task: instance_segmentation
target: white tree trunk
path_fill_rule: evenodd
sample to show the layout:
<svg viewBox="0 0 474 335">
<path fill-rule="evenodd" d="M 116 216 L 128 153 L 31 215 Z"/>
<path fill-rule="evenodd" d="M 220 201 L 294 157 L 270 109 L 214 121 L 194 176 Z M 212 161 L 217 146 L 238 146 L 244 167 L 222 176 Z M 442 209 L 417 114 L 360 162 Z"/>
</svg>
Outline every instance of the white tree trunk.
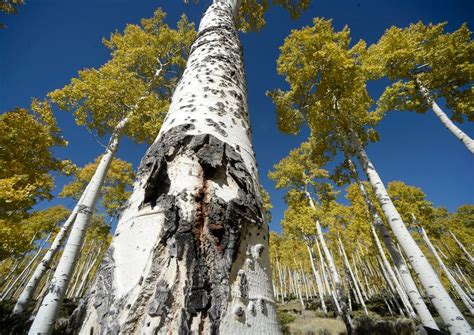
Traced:
<svg viewBox="0 0 474 335">
<path fill-rule="evenodd" d="M 322 232 L 320 224 L 318 220 L 316 220 L 316 232 L 324 254 L 326 258 L 329 269 L 334 286 L 336 296 L 342 312 L 341 318 L 342 317 L 347 328 L 348 333 L 352 332 L 354 328 L 350 315 L 347 309 L 347 305 L 345 301 L 344 296 L 342 285 L 339 275 L 332 256 L 326 243 Z M 310 203 L 314 209 L 314 206 L 311 197 L 310 198 Z"/>
<path fill-rule="evenodd" d="M 410 316 L 414 317 L 412 306 L 408 300 L 403 297 L 407 293 L 420 319 L 424 326 L 434 329 L 440 330 L 419 292 L 410 272 L 393 242 L 392 239 L 367 192 L 364 185 L 361 181 L 353 162 L 347 154 L 346 156 L 352 177 L 358 185 L 361 194 L 374 221 L 375 226 L 380 234 L 389 253 L 397 269 L 401 279 L 404 285 L 405 289 L 401 290 L 400 283 L 397 279 L 384 253 L 377 235 L 375 232 L 374 239 L 378 242 L 377 247 L 389 276 L 394 280 L 394 283 L 398 283 L 397 290 L 406 307 L 408 307 L 408 312 Z"/>
<path fill-rule="evenodd" d="M 123 212 L 110 248 L 105 257 L 86 303 L 77 313 L 82 332 L 135 334 L 140 333 L 168 333 L 279 334 L 273 295 L 268 249 L 268 227 L 262 214 L 256 165 L 250 139 L 250 128 L 247 109 L 246 86 L 240 44 L 233 20 L 237 5 L 236 1 L 215 1 L 202 18 L 197 39 L 192 46 L 186 69 L 174 93 L 170 109 L 158 136 L 142 161 L 128 206 Z"/>
<path fill-rule="evenodd" d="M 285 287 L 284 280 L 280 263 L 279 262 L 278 258 L 276 258 L 277 269 L 278 273 L 280 288 L 280 299 L 281 303 L 284 303 L 286 289 L 285 291 Z"/>
<path fill-rule="evenodd" d="M 459 296 L 462 301 L 468 309 L 472 316 L 474 314 L 474 308 L 473 303 L 470 298 L 455 279 L 452 275 L 447 267 L 439 256 L 431 242 L 425 230 L 421 227 L 420 231 L 423 239 L 426 244 L 434 256 L 441 268 L 443 270 L 449 281 Z"/>
<path fill-rule="evenodd" d="M 393 289 L 399 296 L 407 311 L 409 316 L 416 319 L 416 315 L 412 306 L 405 291 L 402 287 L 387 258 L 381 244 L 377 234 L 373 225 L 371 223 L 371 231 L 375 241 L 383 265 L 382 269 L 386 270 L 387 276 L 387 280 L 393 284 Z M 431 328 L 433 328 L 433 324 L 437 327 L 435 322 L 423 301 L 423 304 L 427 311 L 424 312 L 428 314 L 427 320 L 429 324 L 425 324 L 426 318 L 422 319 L 422 323 Z M 422 300 L 419 294 L 418 290 L 415 291 L 416 299 Z"/>
<path fill-rule="evenodd" d="M 41 244 L 36 253 L 22 271 L 10 285 L 6 291 L 3 294 L 0 300 L 1 301 L 8 297 L 9 297 L 11 291 L 14 287 L 17 282 L 24 279 L 25 273 L 27 276 L 27 271 L 30 271 L 33 264 L 37 258 L 38 258 L 42 251 L 44 246 L 49 239 L 52 233 L 52 231 L 51 230 L 47 237 Z"/>
<path fill-rule="evenodd" d="M 121 132 L 129 118 L 125 118 L 119 122 L 111 136 L 108 146 L 97 167 L 95 172 L 88 185 L 84 193 L 85 194 L 77 212 L 75 221 L 73 225 L 67 242 L 53 277 L 47 294 L 44 298 L 36 316 L 30 329 L 29 334 L 50 334 L 54 327 L 64 297 L 78 260 L 88 226 L 91 221 L 100 193 L 101 188 L 118 147 Z"/>
<path fill-rule="evenodd" d="M 314 277 L 316 282 L 318 292 L 320 301 L 321 303 L 321 307 L 325 315 L 327 315 L 327 309 L 325 304 L 324 297 L 322 289 L 322 285 L 320 277 L 314 262 L 314 259 L 312 249 L 309 244 L 306 244 L 313 272 Z"/>
<path fill-rule="evenodd" d="M 25 312 L 25 311 L 28 306 L 39 283 L 49 268 L 52 260 L 60 248 L 70 228 L 76 217 L 79 207 L 77 204 L 69 217 L 61 227 L 53 242 L 32 275 L 17 301 L 12 312 L 13 315 L 20 315 Z M 82 195 L 79 204 L 83 198 Z"/>
<path fill-rule="evenodd" d="M 363 297 L 362 295 L 360 285 L 359 287 L 360 282 L 355 276 L 348 259 L 343 245 L 342 242 L 338 236 L 338 241 L 341 253 L 344 263 L 346 267 L 349 272 L 350 278 L 352 280 L 355 290 L 356 295 L 358 299 L 364 310 L 364 314 L 368 315 L 368 311 Z"/>
<path fill-rule="evenodd" d="M 474 259 L 471 255 L 467 250 L 463 244 L 459 241 L 455 235 L 455 234 L 450 231 L 450 234 L 455 241 L 461 249 L 467 258 L 471 263 L 473 266 L 474 264 Z"/>
<path fill-rule="evenodd" d="M 408 257 L 423 286 L 428 293 L 433 304 L 447 326 L 452 333 L 468 334 L 471 332 L 471 328 L 441 283 L 435 272 L 412 237 L 391 200 L 380 177 L 369 159 L 358 138 L 352 133 L 351 141 L 357 157 L 374 191 L 378 201 L 397 240 Z"/>
<path fill-rule="evenodd" d="M 433 111 L 438 118 L 441 122 L 457 139 L 461 141 L 472 154 L 474 154 L 474 141 L 465 133 L 455 125 L 434 100 L 430 95 L 429 91 L 422 85 L 420 81 L 416 79 L 418 85 L 421 92 L 425 98 L 431 105 Z"/>
</svg>

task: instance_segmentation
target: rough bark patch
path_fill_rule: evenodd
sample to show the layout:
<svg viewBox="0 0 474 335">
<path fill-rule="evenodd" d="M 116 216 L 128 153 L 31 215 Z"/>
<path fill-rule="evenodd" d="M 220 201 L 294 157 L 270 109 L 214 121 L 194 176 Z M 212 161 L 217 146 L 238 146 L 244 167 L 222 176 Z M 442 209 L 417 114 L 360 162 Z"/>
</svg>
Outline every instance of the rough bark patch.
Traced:
<svg viewBox="0 0 474 335">
<path fill-rule="evenodd" d="M 181 333 L 189 333 L 193 318 L 200 314 L 203 323 L 205 317 L 209 319 L 211 333 L 217 333 L 219 328 L 221 313 L 225 307 L 230 288 L 228 283 L 231 267 L 236 255 L 242 231 L 250 225 L 262 226 L 263 218 L 260 208 L 260 199 L 256 186 L 239 153 L 230 146 L 209 134 L 197 135 L 187 135 L 186 131 L 193 125 L 185 124 L 169 131 L 149 149 L 140 166 L 139 175 L 149 175 L 144 187 L 145 196 L 142 206 L 159 204 L 165 211 L 165 221 L 160 243 L 164 246 L 181 261 L 185 262 L 187 281 L 184 289 L 185 303 L 182 307 L 182 316 Z M 191 222 L 180 216 L 177 199 L 186 195 L 171 195 L 164 192 L 168 189 L 162 185 L 162 181 L 167 179 L 168 164 L 172 163 L 177 154 L 185 152 L 196 157 L 204 173 L 201 187 L 194 197 L 195 211 Z M 162 315 L 164 311 L 172 309 L 168 291 L 163 285 L 157 285 L 149 310 L 149 315 Z M 232 200 L 225 201 L 214 195 L 208 188 L 210 182 L 219 185 L 227 184 L 228 178 L 232 178 L 239 187 L 238 196 Z"/>
</svg>

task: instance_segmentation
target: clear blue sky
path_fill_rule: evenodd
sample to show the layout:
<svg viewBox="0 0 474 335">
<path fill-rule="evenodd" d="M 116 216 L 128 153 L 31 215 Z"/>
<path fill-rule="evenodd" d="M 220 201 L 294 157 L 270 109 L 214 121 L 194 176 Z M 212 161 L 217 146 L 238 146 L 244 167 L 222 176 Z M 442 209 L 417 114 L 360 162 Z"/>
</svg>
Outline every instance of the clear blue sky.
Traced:
<svg viewBox="0 0 474 335">
<path fill-rule="evenodd" d="M 43 98 L 47 92 L 65 85 L 82 68 L 99 66 L 109 59 L 108 51 L 101 43 L 101 38 L 116 30 L 121 31 L 127 23 L 138 23 L 141 18 L 152 16 L 154 9 L 160 7 L 168 13 L 167 22 L 173 26 L 183 11 L 196 25 L 210 0 L 203 0 L 198 4 L 184 5 L 181 0 L 83 0 L 79 1 L 49 0 L 26 0 L 26 5 L 19 8 L 19 16 L 0 15 L 0 21 L 8 25 L 7 29 L 0 30 L 0 113 L 18 106 L 27 108 L 31 97 Z M 278 8 L 271 8 L 267 14 L 267 25 L 261 32 L 241 35 L 244 51 L 248 84 L 249 105 L 253 130 L 253 140 L 263 185 L 270 193 L 274 207 L 271 229 L 278 230 L 285 206 L 282 197 L 284 192 L 276 191 L 266 176 L 269 169 L 305 138 L 283 135 L 276 128 L 273 104 L 265 95 L 266 90 L 284 86 L 283 79 L 276 74 L 275 61 L 278 56 L 278 48 L 290 31 L 311 23 L 313 16 L 332 18 L 337 30 L 347 24 L 351 29 L 353 40 L 363 39 L 370 43 L 375 42 L 390 25 L 404 26 L 422 19 L 423 23 L 449 21 L 448 30 L 453 30 L 466 21 L 473 31 L 474 2 L 458 0 L 382 0 L 314 0 L 312 6 L 299 20 L 291 22 L 286 13 Z M 436 206 L 444 206 L 453 211 L 460 205 L 474 202 L 474 158 L 439 122 L 431 113 L 420 115 L 405 112 L 389 114 L 378 127 L 382 141 L 368 146 L 368 152 L 384 181 L 399 180 L 421 187 Z M 79 166 L 91 161 L 103 151 L 87 131 L 76 126 L 71 115 L 60 111 L 57 116 L 65 137 L 70 143 L 69 147 L 55 151 L 59 157 L 72 159 Z M 137 166 L 147 147 L 124 141 L 118 155 Z M 377 97 L 383 89 L 383 83 L 369 85 L 372 96 Z M 465 123 L 461 126 L 469 135 L 474 136 L 474 125 Z M 67 179 L 58 177 L 58 191 Z"/>
</svg>

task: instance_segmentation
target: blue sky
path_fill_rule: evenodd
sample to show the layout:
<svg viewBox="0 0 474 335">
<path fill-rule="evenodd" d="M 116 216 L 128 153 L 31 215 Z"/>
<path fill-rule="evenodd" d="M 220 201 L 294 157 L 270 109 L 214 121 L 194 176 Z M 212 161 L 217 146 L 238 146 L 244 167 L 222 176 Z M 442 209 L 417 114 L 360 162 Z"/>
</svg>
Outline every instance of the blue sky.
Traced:
<svg viewBox="0 0 474 335">
<path fill-rule="evenodd" d="M 141 18 L 151 16 L 158 6 L 168 13 L 167 22 L 173 27 L 183 12 L 197 24 L 210 0 L 203 0 L 198 4 L 185 5 L 181 0 L 83 0 L 79 1 L 49 0 L 27 0 L 25 6 L 20 7 L 18 16 L 0 15 L 0 21 L 8 25 L 7 29 L 0 30 L 0 112 L 5 112 L 17 106 L 28 107 L 31 97 L 43 98 L 47 92 L 63 86 L 84 67 L 98 67 L 109 58 L 108 50 L 101 44 L 101 39 L 116 30 L 122 31 L 127 23 L 139 23 Z M 266 176 L 268 170 L 303 140 L 304 136 L 282 135 L 276 127 L 273 104 L 264 94 L 267 90 L 284 86 L 283 78 L 277 75 L 275 62 L 279 54 L 278 48 L 290 31 L 311 24 L 313 17 L 332 18 L 336 28 L 341 29 L 345 24 L 350 27 L 353 40 L 365 39 L 368 43 L 375 43 L 390 25 L 404 26 L 420 20 L 425 23 L 449 21 L 448 30 L 454 30 L 466 21 L 473 30 L 474 1 L 436 0 L 429 1 L 415 0 L 314 0 L 309 10 L 298 21 L 290 21 L 287 14 L 279 8 L 271 8 L 266 16 L 267 26 L 260 32 L 241 35 L 244 51 L 248 85 L 249 108 L 253 130 L 253 141 L 263 185 L 270 193 L 274 207 L 271 229 L 278 230 L 285 206 L 282 191 L 276 191 Z M 367 150 L 383 181 L 399 180 L 421 187 L 436 206 L 444 206 L 453 211 L 460 205 L 474 202 L 474 158 L 439 122 L 431 112 L 421 115 L 405 112 L 394 112 L 387 115 L 378 128 L 382 141 L 369 145 Z M 103 150 L 85 129 L 76 126 L 71 115 L 66 112 L 58 112 L 57 117 L 65 137 L 70 143 L 68 148 L 55 150 L 59 157 L 72 159 L 78 166 L 93 161 Z M 138 146 L 125 139 L 120 147 L 118 156 L 131 162 L 137 166 L 146 149 L 144 145 Z M 375 98 L 383 91 L 385 83 L 370 83 L 370 93 Z M 472 137 L 474 133 L 474 125 L 465 123 L 460 126 Z M 67 179 L 58 177 L 58 191 Z M 59 203 L 72 204 L 72 202 L 55 200 L 54 204 Z M 41 208 L 50 204 L 40 204 Z"/>
</svg>

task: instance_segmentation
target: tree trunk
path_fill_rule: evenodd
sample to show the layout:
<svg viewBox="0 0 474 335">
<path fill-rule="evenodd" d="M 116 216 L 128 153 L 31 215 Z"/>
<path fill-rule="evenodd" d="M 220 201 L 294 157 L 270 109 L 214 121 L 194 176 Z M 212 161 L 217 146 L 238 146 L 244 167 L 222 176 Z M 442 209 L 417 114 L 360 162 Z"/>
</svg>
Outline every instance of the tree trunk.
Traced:
<svg viewBox="0 0 474 335">
<path fill-rule="evenodd" d="M 436 309 L 451 332 L 456 333 L 466 334 L 470 332 L 471 328 L 441 283 L 435 272 L 418 246 L 405 225 L 390 198 L 380 177 L 369 159 L 358 138 L 352 132 L 351 137 L 353 147 L 361 165 L 374 191 L 378 201 L 397 240 L 408 257 L 423 286 L 430 296 L 432 302 Z"/>
<path fill-rule="evenodd" d="M 234 1 L 214 1 L 202 18 L 197 39 L 192 46 L 186 70 L 175 91 L 168 114 L 157 138 L 142 161 L 128 206 L 122 214 L 111 246 L 103 262 L 84 309 L 81 332 L 114 333 L 204 333 L 240 334 L 279 333 L 273 296 L 268 249 L 268 229 L 261 207 L 256 165 L 250 139 L 250 128 L 247 109 L 246 87 L 240 42 L 233 22 L 238 3 Z"/>
<path fill-rule="evenodd" d="M 349 279 L 352 280 L 355 290 L 356 295 L 358 299 L 364 310 L 365 315 L 368 315 L 368 311 L 364 301 L 364 297 L 362 295 L 360 285 L 359 287 L 360 282 L 355 276 L 348 259 L 343 245 L 342 242 L 338 236 L 338 241 L 342 257 L 345 265 L 349 273 L 350 277 Z"/>
<path fill-rule="evenodd" d="M 50 268 L 51 261 L 59 250 L 70 228 L 76 217 L 79 206 L 77 204 L 69 217 L 61 227 L 53 242 L 43 257 L 41 261 L 37 266 L 33 274 L 22 292 L 15 305 L 13 310 L 12 315 L 17 316 L 25 312 L 33 297 L 33 295 L 38 285 L 45 274 Z M 83 194 L 78 203 L 83 199 L 84 193 Z"/>
<path fill-rule="evenodd" d="M 461 249 L 467 258 L 474 267 L 474 259 L 467 250 L 464 246 L 450 230 L 450 234 L 455 241 Z"/>
<path fill-rule="evenodd" d="M 455 279 L 450 272 L 436 251 L 424 229 L 425 228 L 421 228 L 420 230 L 423 239 L 430 250 L 434 256 L 441 268 L 445 273 L 449 281 L 455 290 L 466 307 L 473 316 L 474 314 L 474 310 L 473 303 L 470 298 Z"/>
<path fill-rule="evenodd" d="M 381 258 L 381 262 L 383 265 L 382 269 L 387 273 L 387 280 L 394 286 L 393 289 L 399 296 L 407 311 L 409 316 L 416 319 L 416 315 L 405 291 L 400 284 L 386 256 L 379 239 L 377 234 L 373 225 L 371 223 L 371 231 Z M 420 318 L 423 324 L 433 329 L 433 326 L 437 326 L 429 311 L 420 296 L 418 290 L 415 291 L 416 299 L 421 302 L 426 310 L 423 315 L 429 314 L 422 319 Z M 413 284 L 415 289 L 417 288 L 413 281 L 409 281 Z"/>
<path fill-rule="evenodd" d="M 336 296 L 342 312 L 341 318 L 342 317 L 346 326 L 348 333 L 351 334 L 354 328 L 350 315 L 347 309 L 347 304 L 345 303 L 344 294 L 341 281 L 338 273 L 332 256 L 326 244 L 321 228 L 320 224 L 318 220 L 316 220 L 316 232 L 320 243 L 327 261 L 332 280 L 334 285 Z M 310 203 L 314 209 L 314 206 L 311 197 L 309 197 Z"/>
<path fill-rule="evenodd" d="M 474 154 L 474 141 L 465 133 L 455 125 L 434 100 L 431 96 L 429 92 L 421 83 L 417 78 L 415 80 L 418 86 L 425 99 L 431 104 L 432 110 L 442 123 L 457 139 L 461 141 L 472 154 Z"/>
<path fill-rule="evenodd" d="M 419 292 L 410 272 L 393 242 L 392 239 L 367 192 L 364 185 L 360 179 L 354 164 L 346 152 L 346 157 L 352 177 L 357 184 L 367 206 L 370 215 L 374 219 L 374 224 L 380 234 L 389 253 L 394 263 L 397 268 L 406 290 L 401 289 L 400 285 L 397 286 L 397 290 L 402 300 L 404 300 L 405 291 L 409 297 L 420 319 L 424 326 L 434 329 L 440 330 Z M 373 232 L 378 249 L 389 276 L 395 283 L 399 283 L 385 255 L 378 239 L 377 233 Z M 408 300 L 403 303 L 409 308 L 408 313 L 413 317 L 414 315 Z"/>
<path fill-rule="evenodd" d="M 322 285 L 316 266 L 315 266 L 313 254 L 311 246 L 310 247 L 309 243 L 306 245 L 310 259 L 314 277 L 316 282 L 318 292 L 321 304 L 321 307 L 325 315 L 327 315 L 327 309 L 325 304 L 324 297 L 322 290 Z"/>
<path fill-rule="evenodd" d="M 80 254 L 86 232 L 96 206 L 97 201 L 99 197 L 101 188 L 111 163 L 116 153 L 121 133 L 129 118 L 125 118 L 119 122 L 111 136 L 110 140 L 105 153 L 101 159 L 92 178 L 84 192 L 83 201 L 79 205 L 75 221 L 73 225 L 67 242 L 55 272 L 49 288 L 48 293 L 44 298 L 36 316 L 30 329 L 29 334 L 50 334 L 54 327 L 60 308 Z"/>
<path fill-rule="evenodd" d="M 46 243 L 49 239 L 52 233 L 52 229 L 47 237 L 41 244 L 38 250 L 27 265 L 25 267 L 23 270 L 10 285 L 8 289 L 4 292 L 0 300 L 1 301 L 8 297 L 9 297 L 11 290 L 14 288 L 15 284 L 21 280 L 23 280 L 24 277 L 28 270 L 29 271 L 30 271 L 36 259 L 38 258 Z"/>
</svg>

